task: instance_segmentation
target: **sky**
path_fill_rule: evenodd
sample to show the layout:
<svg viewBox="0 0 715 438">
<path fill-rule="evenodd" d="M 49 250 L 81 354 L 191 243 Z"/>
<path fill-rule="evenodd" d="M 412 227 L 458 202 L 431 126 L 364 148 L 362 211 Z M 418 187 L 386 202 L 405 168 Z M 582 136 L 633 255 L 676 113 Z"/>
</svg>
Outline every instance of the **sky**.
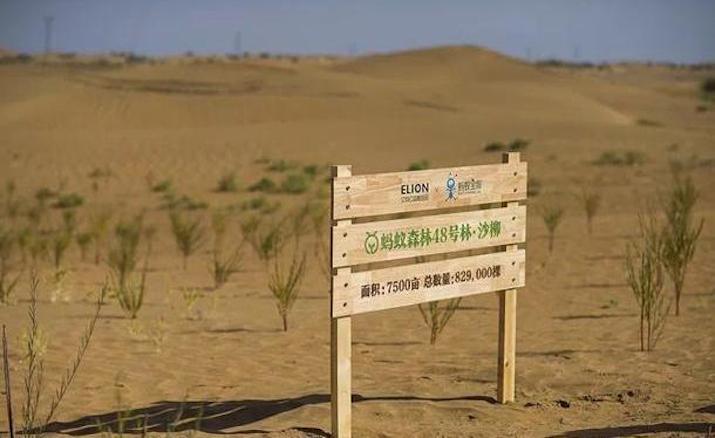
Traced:
<svg viewBox="0 0 715 438">
<path fill-rule="evenodd" d="M 688 63 L 715 61 L 715 0 L 441 0 L 72 0 L 0 0 L 0 46 L 17 52 L 38 53 L 45 50 L 45 17 L 52 17 L 51 46 L 52 51 L 89 53 L 127 51 L 149 55 L 171 55 L 189 51 L 199 54 L 235 53 L 240 51 L 300 54 L 365 54 L 440 45 L 465 44 L 484 46 L 510 55 L 531 60 L 553 58 L 576 61 L 609 62 L 629 60 Z"/>
</svg>

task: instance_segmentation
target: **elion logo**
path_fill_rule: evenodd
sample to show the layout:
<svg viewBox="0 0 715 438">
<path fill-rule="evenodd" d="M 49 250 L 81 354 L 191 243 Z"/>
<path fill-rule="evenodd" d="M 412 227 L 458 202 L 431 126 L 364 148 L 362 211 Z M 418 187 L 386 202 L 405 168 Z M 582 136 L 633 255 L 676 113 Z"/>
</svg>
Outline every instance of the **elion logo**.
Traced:
<svg viewBox="0 0 715 438">
<path fill-rule="evenodd" d="M 403 202 L 413 202 L 426 201 L 429 197 L 430 190 L 430 186 L 428 182 L 423 182 L 419 183 L 415 183 L 401 184 L 400 188 L 401 200 Z"/>
</svg>

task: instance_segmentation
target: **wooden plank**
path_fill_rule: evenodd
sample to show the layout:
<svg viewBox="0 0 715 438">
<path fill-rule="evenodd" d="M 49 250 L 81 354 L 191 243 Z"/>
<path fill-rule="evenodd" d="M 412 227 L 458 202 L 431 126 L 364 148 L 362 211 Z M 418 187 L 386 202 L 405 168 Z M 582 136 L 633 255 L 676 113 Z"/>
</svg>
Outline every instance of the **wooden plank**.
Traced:
<svg viewBox="0 0 715 438">
<path fill-rule="evenodd" d="M 516 314 L 517 292 L 516 288 L 499 292 L 499 324 L 498 333 L 499 337 L 498 360 L 497 400 L 501 403 L 506 403 L 514 401 L 515 385 L 516 332 Z M 509 153 L 503 155 L 503 162 L 508 163 L 514 163 L 518 162 L 520 158 L 518 153 Z M 509 245 L 505 248 L 507 254 L 514 254 L 517 250 L 517 245 Z M 514 207 L 517 203 L 509 203 L 506 207 Z"/>
<path fill-rule="evenodd" d="M 474 294 L 498 291 L 523 286 L 525 281 L 525 250 L 508 252 L 500 252 L 475 256 L 353 273 L 340 273 L 333 277 L 332 316 L 337 317 L 352 315 Z"/>
<path fill-rule="evenodd" d="M 333 249 L 333 266 L 350 266 L 360 264 L 385 261 L 518 243 L 525 241 L 526 227 L 526 206 L 515 205 L 509 207 L 394 220 L 372 222 L 338 227 L 332 229 Z"/>
<path fill-rule="evenodd" d="M 340 318 L 331 318 L 331 428 L 333 437 L 346 438 L 351 437 L 351 319 L 348 315 Z M 338 177 L 347 177 L 351 175 L 351 166 L 341 165 L 332 167 L 333 182 Z M 351 268 L 343 268 L 334 270 L 331 262 L 331 272 L 339 276 L 350 276 Z M 340 229 L 351 225 L 351 220 L 343 220 L 336 223 L 335 228 Z M 331 253 L 334 252 L 334 242 L 331 235 Z M 331 296 L 335 296 L 335 291 L 331 284 Z M 330 216 L 335 220 L 334 209 Z M 331 308 L 331 313 L 335 312 Z"/>
<path fill-rule="evenodd" d="M 473 166 L 405 172 L 339 177 L 334 180 L 333 208 L 336 220 L 396 213 L 478 205 L 488 203 L 496 203 L 521 200 L 526 198 L 527 180 L 527 164 L 523 162 Z"/>
</svg>

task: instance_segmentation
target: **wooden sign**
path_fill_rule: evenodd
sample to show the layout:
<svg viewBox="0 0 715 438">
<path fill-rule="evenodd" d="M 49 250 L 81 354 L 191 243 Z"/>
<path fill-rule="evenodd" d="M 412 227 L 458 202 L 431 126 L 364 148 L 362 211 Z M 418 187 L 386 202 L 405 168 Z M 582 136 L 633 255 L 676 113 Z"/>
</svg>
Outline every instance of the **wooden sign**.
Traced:
<svg viewBox="0 0 715 438">
<path fill-rule="evenodd" d="M 502 403 L 514 400 L 514 383 L 516 288 L 525 286 L 525 250 L 517 248 L 526 238 L 526 207 L 517 202 L 526 199 L 527 165 L 519 160 L 519 153 L 507 153 L 502 164 L 353 176 L 349 166 L 333 166 L 332 190 L 331 270 L 333 274 L 331 292 L 331 404 L 333 437 L 351 436 L 351 315 L 482 293 L 497 292 L 500 297 L 497 396 Z M 384 217 L 399 214 L 398 219 Z"/>
</svg>

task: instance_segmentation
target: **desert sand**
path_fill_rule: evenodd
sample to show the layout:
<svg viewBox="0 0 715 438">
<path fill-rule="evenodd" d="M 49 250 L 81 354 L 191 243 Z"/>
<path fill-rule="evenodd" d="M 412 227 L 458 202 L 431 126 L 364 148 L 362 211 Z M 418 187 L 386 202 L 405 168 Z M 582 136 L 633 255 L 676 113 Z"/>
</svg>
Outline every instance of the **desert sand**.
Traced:
<svg viewBox="0 0 715 438">
<path fill-rule="evenodd" d="M 626 64 L 600 69 L 537 66 L 476 47 L 444 47 L 399 53 L 351 58 L 245 59 L 179 57 L 129 64 L 120 57 L 55 57 L 0 64 L 0 182 L 15 181 L 18 197 L 31 206 L 36 190 L 47 186 L 81 194 L 87 202 L 76 210 L 80 225 L 93 211 L 110 206 L 116 220 L 146 209 L 145 222 L 157 227 L 144 306 L 135 323 L 128 320 L 114 300 L 108 300 L 79 373 L 50 431 L 80 435 L 98 433 L 97 423 L 110 427 L 120 412 L 148 422 L 149 432 L 161 432 L 180 414 L 177 430 L 187 433 L 285 437 L 330 436 L 329 286 L 312 251 L 313 235 L 303 237 L 310 255 L 307 276 L 284 333 L 268 286 L 266 268 L 248 246 L 244 247 L 242 269 L 220 290 L 211 290 L 210 243 L 190 259 L 184 272 L 159 195 L 148 190 L 147 181 L 171 180 L 177 192 L 210 204 L 203 214 L 207 225 L 211 209 L 238 204 L 258 195 L 245 189 L 265 175 L 280 182 L 285 174 L 266 171 L 265 159 L 294 161 L 304 165 L 352 164 L 354 174 L 402 170 L 420 159 L 441 167 L 501 162 L 499 154 L 483 150 L 486 143 L 523 138 L 531 141 L 521 155 L 539 192 L 528 199 L 527 286 L 518 294 L 516 402 L 503 406 L 496 403 L 497 297 L 493 293 L 466 298 L 434 346 L 415 306 L 353 317 L 353 435 L 359 437 L 579 436 L 700 436 L 715 422 L 715 127 L 715 105 L 699 111 L 698 84 L 714 71 Z M 693 158 L 692 178 L 701 192 L 695 214 L 706 221 L 685 285 L 681 316 L 670 316 L 663 336 L 653 352 L 639 352 L 637 307 L 624 275 L 625 246 L 638 235 L 637 213 L 670 182 L 669 161 Z M 52 302 L 48 280 L 40 284 L 40 319 L 49 343 L 44 357 L 47 387 L 53 389 L 72 355 L 93 307 L 91 300 L 109 271 L 105 263 L 82 262 L 76 244 L 66 255 L 66 297 Z M 8 327 L 14 402 L 18 418 L 22 397 L 22 333 L 27 324 L 28 283 L 26 270 L 11 305 L 0 306 L 0 320 Z M 550 255 L 539 207 L 555 201 L 567 209 Z M 602 194 L 603 204 L 589 236 L 579 195 L 585 185 Z M 599 166 L 592 163 L 605 151 L 634 151 L 645 160 L 636 166 Z M 288 215 L 310 195 L 266 194 L 267 200 L 281 204 L 270 216 Z M 179 288 L 195 287 L 204 292 L 193 317 L 188 319 Z M 237 193 L 215 193 L 218 178 L 235 171 L 241 186 Z M 94 191 L 89 174 L 95 169 L 110 169 L 111 175 Z M 46 280 L 54 272 L 51 262 L 42 261 L 39 274 Z M 3 396 L 0 430 L 8 430 Z M 242 238 L 234 225 L 228 241 L 236 243 Z M 326 184 L 323 172 L 309 191 Z M 238 210 L 235 221 L 255 212 Z M 54 224 L 61 212 L 52 210 Z"/>
</svg>

